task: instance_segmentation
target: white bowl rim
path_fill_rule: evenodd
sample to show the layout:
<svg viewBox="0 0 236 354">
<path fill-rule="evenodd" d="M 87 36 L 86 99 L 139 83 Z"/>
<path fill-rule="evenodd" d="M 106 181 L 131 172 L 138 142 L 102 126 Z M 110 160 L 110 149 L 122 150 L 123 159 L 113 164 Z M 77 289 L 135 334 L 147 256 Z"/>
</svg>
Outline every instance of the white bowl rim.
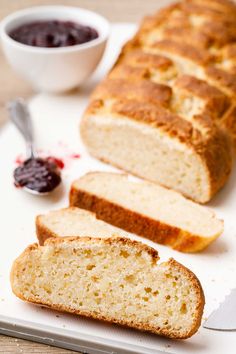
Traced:
<svg viewBox="0 0 236 354">
<path fill-rule="evenodd" d="M 58 53 L 62 53 L 78 51 L 82 51 L 85 49 L 94 47 L 102 43 L 107 40 L 110 33 L 110 24 L 108 20 L 97 12 L 92 11 L 82 8 L 73 6 L 57 5 L 46 5 L 42 6 L 34 6 L 19 10 L 10 14 L 3 19 L 0 23 L 0 35 L 2 39 L 9 42 L 13 46 L 17 47 L 22 50 L 29 52 L 47 54 Z M 75 11 L 89 15 L 96 16 L 100 20 L 104 22 L 104 29 L 103 33 L 100 33 L 98 37 L 88 42 L 71 46 L 53 48 L 32 46 L 18 42 L 10 37 L 6 30 L 6 26 L 15 20 L 20 18 L 23 16 L 33 14 L 49 12 L 54 10 L 60 10 L 58 11 L 68 10 L 73 12 Z M 88 23 L 88 25 L 96 29 L 96 25 Z M 52 18 L 56 18 L 58 16 L 52 14 Z"/>
</svg>

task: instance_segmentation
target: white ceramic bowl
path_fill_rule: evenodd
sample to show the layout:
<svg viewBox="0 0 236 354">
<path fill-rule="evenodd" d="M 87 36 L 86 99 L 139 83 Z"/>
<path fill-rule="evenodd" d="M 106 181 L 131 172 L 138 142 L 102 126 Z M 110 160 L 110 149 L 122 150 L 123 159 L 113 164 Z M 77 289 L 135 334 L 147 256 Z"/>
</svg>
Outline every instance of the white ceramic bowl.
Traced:
<svg viewBox="0 0 236 354">
<path fill-rule="evenodd" d="M 31 83 L 34 88 L 39 91 L 54 92 L 63 92 L 75 88 L 84 82 L 92 73 L 98 64 L 103 54 L 109 34 L 109 24 L 107 20 L 101 16 L 93 12 L 78 7 L 58 6 L 39 6 L 18 11 L 6 17 L 0 24 L 0 33 L 3 50 L 9 62 L 15 71 Z M 99 37 L 87 43 L 67 47 L 53 48 L 46 48 L 29 46 L 18 42 L 9 37 L 8 33 L 12 30 L 23 24 L 40 20 L 50 20 L 52 19 L 68 21 L 68 20 L 93 27 L 98 31 Z"/>
</svg>

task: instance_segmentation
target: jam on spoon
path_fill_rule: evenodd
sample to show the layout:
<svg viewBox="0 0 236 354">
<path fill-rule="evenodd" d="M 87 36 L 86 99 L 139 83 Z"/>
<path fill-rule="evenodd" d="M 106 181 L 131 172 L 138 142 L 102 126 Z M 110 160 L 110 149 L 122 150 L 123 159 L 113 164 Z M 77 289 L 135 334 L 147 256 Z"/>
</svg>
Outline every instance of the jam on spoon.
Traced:
<svg viewBox="0 0 236 354">
<path fill-rule="evenodd" d="M 41 193 L 46 193 L 51 191 L 57 187 L 61 183 L 60 171 L 57 164 L 52 161 L 34 157 L 28 159 L 21 165 L 14 170 L 14 174 L 15 184 L 18 187 L 25 187 L 28 189 Z"/>
<path fill-rule="evenodd" d="M 27 148 L 27 154 L 29 157 L 15 169 L 13 175 L 14 175 L 15 185 L 18 187 L 23 187 L 27 191 L 34 194 L 46 194 L 52 191 L 60 184 L 61 180 L 60 169 L 57 163 L 51 158 L 41 159 L 43 158 L 36 157 L 34 153 L 32 127 L 31 119 L 26 105 L 23 100 L 19 99 L 11 102 L 8 106 L 11 120 L 20 131 L 26 140 Z"/>
<path fill-rule="evenodd" d="M 10 37 L 16 41 L 30 46 L 51 48 L 64 47 L 71 46 L 88 42 L 94 39 L 98 38 L 98 32 L 94 28 L 80 24 L 69 21 L 47 20 L 49 21 L 40 21 L 27 23 L 20 26 L 12 30 L 9 34 Z"/>
</svg>

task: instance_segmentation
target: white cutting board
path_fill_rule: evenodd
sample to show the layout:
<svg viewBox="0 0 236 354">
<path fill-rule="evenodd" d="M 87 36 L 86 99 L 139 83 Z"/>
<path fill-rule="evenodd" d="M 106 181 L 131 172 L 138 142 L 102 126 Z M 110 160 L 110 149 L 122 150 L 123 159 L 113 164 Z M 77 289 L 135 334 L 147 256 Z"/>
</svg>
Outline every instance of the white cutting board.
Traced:
<svg viewBox="0 0 236 354">
<path fill-rule="evenodd" d="M 60 314 L 56 312 L 36 306 L 24 303 L 15 297 L 10 290 L 9 274 L 12 262 L 23 250 L 27 245 L 36 241 L 34 226 L 34 219 L 37 214 L 42 213 L 68 205 L 68 192 L 71 181 L 76 178 L 91 170 L 115 170 L 110 167 L 90 157 L 87 153 L 79 138 L 78 130 L 79 120 L 88 101 L 88 96 L 93 86 L 103 77 L 114 61 L 122 45 L 134 32 L 136 26 L 129 24 L 118 24 L 113 26 L 110 41 L 103 61 L 93 78 L 81 91 L 70 95 L 60 96 L 52 96 L 40 94 L 33 97 L 29 105 L 33 116 L 37 147 L 51 154 L 64 157 L 74 152 L 81 154 L 81 159 L 69 160 L 66 167 L 63 171 L 64 186 L 57 193 L 47 197 L 38 197 L 27 194 L 23 191 L 14 187 L 12 179 L 12 171 L 15 166 L 14 161 L 19 154 L 24 154 L 24 144 L 23 140 L 15 128 L 9 123 L 4 126 L 0 132 L 0 169 L 1 173 L 0 194 L 0 228 L 1 232 L 0 263 L 0 331 L 6 333 L 54 344 L 78 350 L 84 345 L 84 351 L 91 353 L 123 353 L 127 352 L 140 353 L 156 353 L 160 350 L 170 353 L 227 354 L 235 353 L 236 343 L 236 332 L 218 332 L 205 329 L 201 327 L 197 334 L 185 341 L 175 341 L 144 333 L 71 315 Z M 225 232 L 218 240 L 202 253 L 196 254 L 183 254 L 163 246 L 157 245 L 144 239 L 140 239 L 158 249 L 162 261 L 172 256 L 194 271 L 199 278 L 204 288 L 206 299 L 204 318 L 208 316 L 218 305 L 236 284 L 236 169 L 225 187 L 217 196 L 210 205 L 225 222 Z"/>
</svg>

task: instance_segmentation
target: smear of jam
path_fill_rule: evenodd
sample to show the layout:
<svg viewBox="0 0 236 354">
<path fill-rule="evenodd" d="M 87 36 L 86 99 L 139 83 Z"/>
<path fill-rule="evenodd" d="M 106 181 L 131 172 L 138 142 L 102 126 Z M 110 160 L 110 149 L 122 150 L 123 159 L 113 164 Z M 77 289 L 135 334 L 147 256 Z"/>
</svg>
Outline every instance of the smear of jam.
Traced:
<svg viewBox="0 0 236 354">
<path fill-rule="evenodd" d="M 94 28 L 80 24 L 69 21 L 48 20 L 50 21 L 40 21 L 24 24 L 12 30 L 9 34 L 10 37 L 18 42 L 31 46 L 52 48 L 63 47 L 71 46 L 88 42 L 94 39 L 98 38 L 98 32 Z"/>
<path fill-rule="evenodd" d="M 23 157 L 21 156 L 23 155 L 18 155 L 15 160 L 15 163 L 18 165 L 22 164 L 24 161 Z"/>
<path fill-rule="evenodd" d="M 30 189 L 41 193 L 50 192 L 58 186 L 61 181 L 60 171 L 58 165 L 54 161 L 47 159 L 35 158 L 31 158 L 26 160 L 18 167 L 14 171 L 15 183 L 17 187 L 26 187 Z"/>
<path fill-rule="evenodd" d="M 69 156 L 73 159 L 77 159 L 81 158 L 81 155 L 79 154 L 74 153 Z"/>
<path fill-rule="evenodd" d="M 60 169 L 63 169 L 65 166 L 65 164 L 63 160 L 59 158 L 53 156 L 49 156 L 48 158 L 47 156 L 47 160 L 50 162 L 54 162 Z"/>
<path fill-rule="evenodd" d="M 61 157 L 57 157 L 49 154 L 51 154 L 51 152 L 49 151 L 45 151 L 41 149 L 39 149 L 37 150 L 37 154 L 42 156 L 44 158 L 55 163 L 60 169 L 64 169 L 66 166 L 70 161 L 71 160 L 76 160 L 81 158 L 81 155 L 77 153 L 72 153 L 66 149 L 64 149 L 64 144 L 63 146 L 63 155 L 65 156 Z M 22 154 L 19 154 L 15 159 L 15 164 L 19 165 L 23 164 L 25 160 Z M 62 145 L 60 144 L 59 144 L 60 146 Z"/>
</svg>

